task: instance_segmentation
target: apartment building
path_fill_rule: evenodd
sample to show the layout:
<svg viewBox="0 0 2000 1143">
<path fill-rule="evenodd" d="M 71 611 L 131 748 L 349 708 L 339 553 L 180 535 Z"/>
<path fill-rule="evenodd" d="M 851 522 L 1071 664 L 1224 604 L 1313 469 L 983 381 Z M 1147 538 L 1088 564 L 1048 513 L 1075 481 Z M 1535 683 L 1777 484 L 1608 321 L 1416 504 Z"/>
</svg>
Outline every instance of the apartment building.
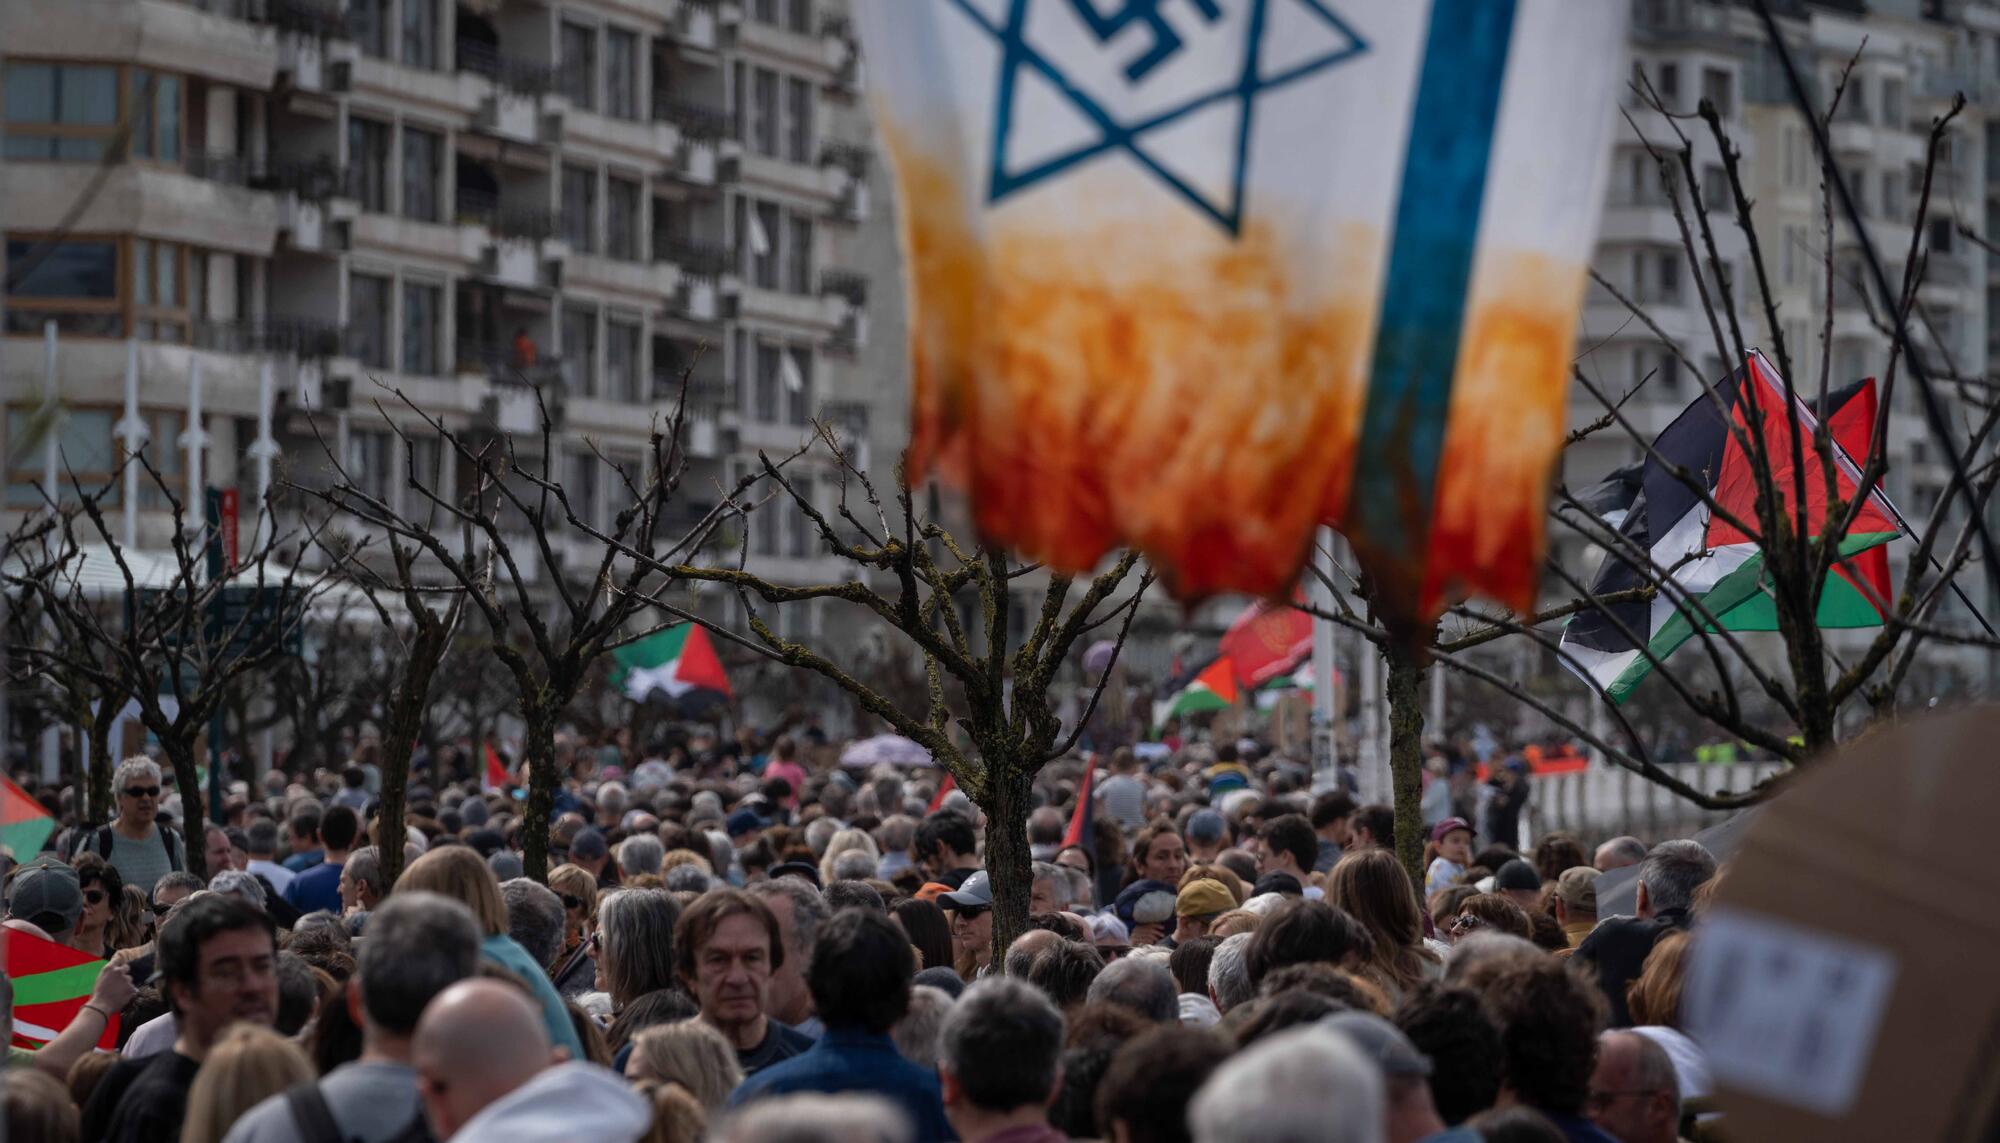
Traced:
<svg viewBox="0 0 2000 1143">
<path fill-rule="evenodd" d="M 256 493 L 252 457 L 275 450 L 279 471 L 299 481 L 325 478 L 321 438 L 332 442 L 357 483 L 409 509 L 405 471 L 415 463 L 449 494 L 462 475 L 422 424 L 425 415 L 472 436 L 512 434 L 517 448 L 539 452 L 538 399 L 556 418 L 552 461 L 587 514 L 608 522 L 627 494 L 600 459 L 637 460 L 687 381 L 692 459 L 676 522 L 699 518 L 760 451 L 790 453 L 816 416 L 843 424 L 865 454 L 894 457 L 866 434 L 901 432 L 901 414 L 876 415 L 874 405 L 904 393 L 892 219 L 860 94 L 861 59 L 843 0 L 14 0 L 0 7 L 0 113 L 6 131 L 0 195 L 10 286 L 5 300 L 8 508 L 39 504 L 43 451 L 25 447 L 45 370 L 45 327 L 54 323 L 63 459 L 89 481 L 138 448 L 173 481 L 185 473 L 191 373 L 200 372 L 203 483 Z M 747 543 L 758 570 L 787 582 L 833 575 L 800 514 L 778 507 L 752 515 Z M 142 488 L 135 542 L 163 548 L 170 530 L 159 494 Z M 794 479 L 816 499 L 833 495 L 825 467 L 802 463 Z M 269 442 L 259 447 L 261 376 L 272 372 Z M 127 361 L 135 363 L 137 418 L 126 417 Z M 418 438 L 413 455 L 397 445 L 396 427 Z"/>
</svg>

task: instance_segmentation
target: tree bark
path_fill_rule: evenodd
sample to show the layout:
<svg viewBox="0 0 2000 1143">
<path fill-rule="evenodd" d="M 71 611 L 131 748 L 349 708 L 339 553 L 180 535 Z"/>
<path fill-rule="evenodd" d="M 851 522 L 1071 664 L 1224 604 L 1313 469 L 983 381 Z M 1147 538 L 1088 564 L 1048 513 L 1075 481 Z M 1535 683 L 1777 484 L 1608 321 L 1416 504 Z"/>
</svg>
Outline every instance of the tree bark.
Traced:
<svg viewBox="0 0 2000 1143">
<path fill-rule="evenodd" d="M 205 838 L 205 794 L 200 785 L 193 743 L 180 741 L 178 736 L 161 735 L 156 727 L 155 731 L 175 775 L 177 791 L 180 796 L 182 809 L 181 827 L 185 843 L 187 870 L 206 881 L 210 875 L 206 867 Z"/>
<path fill-rule="evenodd" d="M 111 755 L 110 731 L 117 712 L 111 707 L 112 699 L 101 695 L 98 710 L 88 723 L 89 759 L 85 776 L 87 789 L 86 811 L 78 816 L 88 826 L 101 826 L 108 823 L 115 802 L 112 791 L 112 781 L 115 765 Z"/>
<path fill-rule="evenodd" d="M 535 703 L 523 706 L 525 726 L 523 762 L 527 771 L 529 792 L 523 822 L 524 853 L 523 857 L 524 875 L 540 883 L 546 884 L 549 852 L 548 844 L 556 781 L 553 742 L 556 712 Z"/>
<path fill-rule="evenodd" d="M 1393 793 L 1395 853 L 1416 886 L 1422 886 L 1424 878 L 1422 862 L 1424 843 L 1421 804 L 1422 795 L 1424 710 L 1422 688 L 1429 666 L 1418 657 L 1422 654 L 1392 643 L 1384 654 L 1387 661 L 1386 695 L 1390 708 L 1390 767 Z"/>
<path fill-rule="evenodd" d="M 1006 756 L 986 755 L 989 773 L 985 798 L 980 804 L 987 818 L 985 864 L 994 898 L 992 934 L 993 945 L 989 971 L 995 974 L 1004 972 L 1004 954 L 1011 942 L 1027 931 L 1032 893 L 1032 855 L 1025 824 L 1033 807 L 1033 770 Z"/>
</svg>

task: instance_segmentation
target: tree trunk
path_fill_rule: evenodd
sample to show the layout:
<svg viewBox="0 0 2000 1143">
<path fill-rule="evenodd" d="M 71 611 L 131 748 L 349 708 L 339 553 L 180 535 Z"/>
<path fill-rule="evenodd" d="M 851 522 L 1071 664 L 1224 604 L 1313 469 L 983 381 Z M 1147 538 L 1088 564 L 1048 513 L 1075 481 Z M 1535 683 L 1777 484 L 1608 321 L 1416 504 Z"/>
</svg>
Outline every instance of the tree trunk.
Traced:
<svg viewBox="0 0 2000 1143">
<path fill-rule="evenodd" d="M 184 839 L 187 870 L 206 881 L 210 875 L 206 867 L 205 840 L 205 800 L 196 769 L 195 741 L 181 741 L 179 735 L 161 735 L 156 727 L 155 733 L 175 775 L 177 791 L 180 796 L 182 809 L 181 829 Z M 205 726 L 207 719 L 199 724 Z"/>
<path fill-rule="evenodd" d="M 1391 643 L 1387 652 L 1387 698 L 1390 708 L 1390 767 L 1393 793 L 1395 853 L 1416 887 L 1424 883 L 1422 861 L 1424 842 L 1421 806 L 1422 795 L 1424 710 L 1421 690 L 1429 667 L 1418 658 L 1419 652 Z"/>
<path fill-rule="evenodd" d="M 117 712 L 109 697 L 101 696 L 97 712 L 88 724 L 89 754 L 86 776 L 87 794 L 85 801 L 88 812 L 80 812 L 79 820 L 90 826 L 101 826 L 109 822 L 115 802 L 112 790 L 112 781 L 115 765 L 111 755 L 110 731 Z"/>
<path fill-rule="evenodd" d="M 985 863 L 994 898 L 990 971 L 996 975 L 1004 971 L 1004 952 L 1013 941 L 1027 931 L 1032 891 L 1032 855 L 1025 824 L 1032 809 L 1033 774 L 1011 759 L 986 754 L 989 771 L 987 797 L 979 804 L 987 817 Z"/>
<path fill-rule="evenodd" d="M 548 842 L 557 778 L 553 747 L 555 721 L 558 712 L 538 703 L 524 706 L 523 713 L 525 724 L 523 762 L 527 771 L 529 791 L 523 823 L 524 852 L 523 857 L 524 874 L 539 883 L 546 883 L 548 868 Z"/>
</svg>

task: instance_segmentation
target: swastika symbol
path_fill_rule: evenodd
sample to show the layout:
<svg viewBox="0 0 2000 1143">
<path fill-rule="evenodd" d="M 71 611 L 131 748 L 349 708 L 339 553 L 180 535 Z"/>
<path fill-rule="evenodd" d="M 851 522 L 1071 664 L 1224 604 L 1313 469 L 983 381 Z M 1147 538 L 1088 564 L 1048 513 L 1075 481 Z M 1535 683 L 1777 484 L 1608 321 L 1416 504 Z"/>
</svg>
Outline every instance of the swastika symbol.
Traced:
<svg viewBox="0 0 2000 1143">
<path fill-rule="evenodd" d="M 1094 0 L 1069 0 L 1078 17 L 1101 42 L 1108 42 L 1134 23 L 1142 23 L 1150 35 L 1150 47 L 1124 68 L 1125 78 L 1134 83 L 1141 81 L 1152 70 L 1169 59 L 1183 47 L 1183 39 L 1159 9 L 1163 0 L 1124 0 L 1123 6 L 1111 15 L 1100 14 Z M 1211 26 L 1222 17 L 1214 0 L 1188 0 L 1188 4 Z"/>
</svg>

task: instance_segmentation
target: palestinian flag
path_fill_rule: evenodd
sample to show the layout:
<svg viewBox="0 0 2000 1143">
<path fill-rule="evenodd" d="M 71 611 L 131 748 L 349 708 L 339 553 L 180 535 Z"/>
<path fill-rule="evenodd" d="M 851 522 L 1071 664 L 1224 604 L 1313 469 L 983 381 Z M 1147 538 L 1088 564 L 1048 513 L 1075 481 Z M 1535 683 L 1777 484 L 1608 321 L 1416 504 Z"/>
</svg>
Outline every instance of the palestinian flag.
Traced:
<svg viewBox="0 0 2000 1143">
<path fill-rule="evenodd" d="M 56 827 L 56 822 L 36 800 L 11 780 L 0 776 L 0 846 L 4 846 L 18 862 L 26 862 L 41 850 L 46 840 Z"/>
<path fill-rule="evenodd" d="M 659 631 L 613 650 L 614 665 L 610 682 L 633 701 L 644 701 L 658 693 L 677 701 L 705 692 L 726 700 L 732 696 L 729 681 L 706 630 L 697 624 L 690 623 Z"/>
<path fill-rule="evenodd" d="M 1155 703 L 1154 725 L 1162 725 L 1169 719 L 1201 712 L 1223 710 L 1235 705 L 1238 697 L 1235 665 L 1229 657 L 1221 656 L 1211 662 L 1170 699 Z"/>
<path fill-rule="evenodd" d="M 11 1045 L 29 1049 L 40 1048 L 67 1027 L 88 1000 L 106 961 L 38 936 L 13 929 L 0 929 L 0 961 L 14 992 Z M 113 1014 L 96 1047 L 113 1052 L 117 1046 L 119 1022 Z"/>
<path fill-rule="evenodd" d="M 1713 516 L 1704 500 L 1650 456 L 1578 497 L 1596 513 L 1614 524 L 1629 545 L 1647 552 L 1654 567 L 1669 570 L 1677 590 L 1660 590 L 1651 601 L 1626 602 L 1578 614 L 1565 629 L 1561 645 L 1576 661 L 1563 664 L 1595 681 L 1615 703 L 1624 701 L 1652 666 L 1626 632 L 1641 636 L 1654 657 L 1662 660 L 1693 635 L 1701 617 L 1681 604 L 1691 596 L 1727 630 L 1766 631 L 1777 629 L 1775 607 L 1766 589 L 1764 558 L 1758 539 Z M 1754 525 L 1756 488 L 1751 459 L 1729 429 L 1724 414 L 1747 434 L 1761 431 L 1778 493 L 1788 515 L 1796 512 L 1792 433 L 1798 433 L 1805 464 L 1805 518 L 1814 535 L 1825 524 L 1826 474 L 1811 442 L 1819 420 L 1803 401 L 1788 402 L 1781 377 L 1762 353 L 1753 353 L 1743 369 L 1718 384 L 1713 393 L 1696 398 L 1653 443 L 1664 461 L 1706 480 L 1710 496 L 1739 521 Z M 1829 573 L 1821 598 L 1817 621 L 1827 629 L 1879 626 L 1891 597 L 1885 543 L 1902 535 L 1898 515 L 1878 488 L 1872 490 L 1841 543 L 1842 560 Z M 1861 474 L 1853 456 L 1867 456 L 1877 409 L 1875 383 L 1870 378 L 1829 395 L 1826 403 L 1838 498 L 1852 500 Z M 1600 597 L 1645 586 L 1655 579 L 1614 552 L 1607 556 L 1590 587 Z"/>
<path fill-rule="evenodd" d="M 1062 847 L 1092 844 L 1094 811 L 1093 807 L 1094 777 L 1097 766 L 1097 756 L 1094 752 L 1089 757 L 1077 791 L 1077 800 L 1061 843 Z"/>
<path fill-rule="evenodd" d="M 482 789 L 486 791 L 495 791 L 504 790 L 509 784 L 508 772 L 496 748 L 489 742 L 484 745 L 483 758 Z"/>
</svg>

